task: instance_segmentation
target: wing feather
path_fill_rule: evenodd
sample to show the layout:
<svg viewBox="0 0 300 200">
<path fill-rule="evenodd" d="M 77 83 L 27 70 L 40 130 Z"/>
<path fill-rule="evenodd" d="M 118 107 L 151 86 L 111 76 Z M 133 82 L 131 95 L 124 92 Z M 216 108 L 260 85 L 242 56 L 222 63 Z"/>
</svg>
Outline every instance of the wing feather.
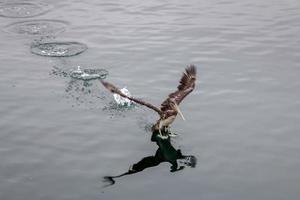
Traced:
<svg viewBox="0 0 300 200">
<path fill-rule="evenodd" d="M 167 99 L 161 104 L 161 110 L 163 111 L 171 109 L 170 106 L 169 102 L 172 101 L 177 103 L 177 105 L 190 93 L 192 92 L 195 86 L 196 74 L 196 68 L 194 65 L 190 65 L 186 67 L 185 71 L 182 76 L 180 80 L 179 84 L 176 91 L 170 94 L 169 95 Z"/>
<path fill-rule="evenodd" d="M 102 80 L 100 80 L 100 81 L 106 89 L 107 88 L 110 92 L 118 94 L 123 97 L 128 99 L 134 102 L 145 106 L 155 111 L 160 115 L 161 113 L 160 109 L 153 105 L 149 103 L 139 99 L 133 98 L 135 97 L 130 97 L 122 93 L 119 88 L 118 88 L 112 84 Z"/>
</svg>

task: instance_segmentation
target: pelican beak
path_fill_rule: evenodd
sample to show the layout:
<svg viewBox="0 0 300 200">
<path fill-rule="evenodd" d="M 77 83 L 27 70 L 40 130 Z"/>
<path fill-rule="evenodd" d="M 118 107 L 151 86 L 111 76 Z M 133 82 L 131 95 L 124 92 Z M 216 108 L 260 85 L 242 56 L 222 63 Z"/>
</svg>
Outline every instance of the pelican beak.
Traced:
<svg viewBox="0 0 300 200">
<path fill-rule="evenodd" d="M 185 122 L 185 119 L 177 104 L 175 103 L 174 102 L 174 107 L 179 114 L 182 118 Z"/>
<path fill-rule="evenodd" d="M 159 126 L 158 129 L 159 127 L 159 132 L 162 137 L 161 129 L 162 127 L 162 122 L 160 120 L 159 122 Z"/>
</svg>

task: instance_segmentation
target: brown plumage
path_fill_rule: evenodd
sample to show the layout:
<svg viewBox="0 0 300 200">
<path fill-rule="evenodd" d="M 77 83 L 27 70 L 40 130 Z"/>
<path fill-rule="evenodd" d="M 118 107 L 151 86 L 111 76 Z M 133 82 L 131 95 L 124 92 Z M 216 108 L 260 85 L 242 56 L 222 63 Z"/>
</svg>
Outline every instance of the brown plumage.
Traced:
<svg viewBox="0 0 300 200">
<path fill-rule="evenodd" d="M 167 99 L 161 104 L 160 109 L 155 106 L 151 104 L 135 98 L 129 97 L 121 92 L 118 88 L 111 84 L 105 81 L 100 80 L 103 85 L 110 91 L 113 93 L 116 93 L 125 98 L 127 98 L 132 101 L 145 106 L 157 112 L 160 116 L 160 118 L 153 127 L 152 126 L 153 131 L 158 130 L 161 134 L 161 130 L 169 127 L 169 125 L 173 122 L 179 112 L 184 120 L 182 113 L 180 111 L 178 106 L 181 102 L 188 94 L 192 92 L 195 86 L 196 74 L 196 67 L 193 65 L 191 65 L 186 67 L 185 71 L 182 76 L 179 84 L 176 91 L 168 95 Z"/>
</svg>

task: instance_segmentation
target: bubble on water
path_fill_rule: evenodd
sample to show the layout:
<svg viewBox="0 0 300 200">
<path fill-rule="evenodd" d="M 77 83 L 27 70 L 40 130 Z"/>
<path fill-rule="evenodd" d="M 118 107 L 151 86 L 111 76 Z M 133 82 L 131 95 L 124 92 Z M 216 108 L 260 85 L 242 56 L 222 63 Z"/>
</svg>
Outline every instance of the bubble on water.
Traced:
<svg viewBox="0 0 300 200">
<path fill-rule="evenodd" d="M 32 20 L 30 21 L 26 21 L 14 23 L 9 25 L 4 28 L 4 31 L 12 33 L 20 34 L 25 35 L 46 36 L 47 35 L 56 35 L 65 31 L 67 26 L 67 23 L 63 21 L 57 20 Z"/>
<path fill-rule="evenodd" d="M 0 16 L 4 17 L 15 18 L 24 18 L 36 16 L 43 14 L 49 11 L 51 8 L 52 7 L 47 4 L 42 3 L 24 2 L 17 2 L 13 3 L 4 3 L 0 4 Z"/>
<path fill-rule="evenodd" d="M 31 46 L 31 52 L 35 54 L 43 56 L 58 57 L 65 57 L 74 56 L 79 54 L 83 52 L 89 48 L 85 44 L 77 42 L 48 42 L 44 43 L 36 43 Z"/>
</svg>

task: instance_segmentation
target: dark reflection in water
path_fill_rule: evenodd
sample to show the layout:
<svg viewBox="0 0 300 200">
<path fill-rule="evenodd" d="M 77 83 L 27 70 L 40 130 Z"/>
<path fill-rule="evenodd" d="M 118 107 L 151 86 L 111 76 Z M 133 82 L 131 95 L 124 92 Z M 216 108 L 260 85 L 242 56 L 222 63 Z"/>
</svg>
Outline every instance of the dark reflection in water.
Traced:
<svg viewBox="0 0 300 200">
<path fill-rule="evenodd" d="M 191 155 L 183 155 L 180 149 L 175 149 L 171 142 L 170 135 L 173 135 L 169 133 L 165 134 L 170 136 L 166 139 L 161 139 L 159 131 L 153 131 L 152 134 L 151 141 L 156 143 L 158 146 L 158 148 L 153 156 L 148 156 L 143 158 L 138 162 L 132 165 L 128 171 L 124 173 L 118 175 L 112 176 L 107 176 L 103 177 L 103 182 L 107 183 L 106 187 L 115 184 L 116 179 L 127 175 L 131 175 L 142 171 L 147 168 L 154 167 L 164 162 L 169 162 L 171 165 L 170 172 L 174 172 L 182 170 L 187 166 L 193 168 L 196 166 L 197 160 L 195 156 Z"/>
</svg>

